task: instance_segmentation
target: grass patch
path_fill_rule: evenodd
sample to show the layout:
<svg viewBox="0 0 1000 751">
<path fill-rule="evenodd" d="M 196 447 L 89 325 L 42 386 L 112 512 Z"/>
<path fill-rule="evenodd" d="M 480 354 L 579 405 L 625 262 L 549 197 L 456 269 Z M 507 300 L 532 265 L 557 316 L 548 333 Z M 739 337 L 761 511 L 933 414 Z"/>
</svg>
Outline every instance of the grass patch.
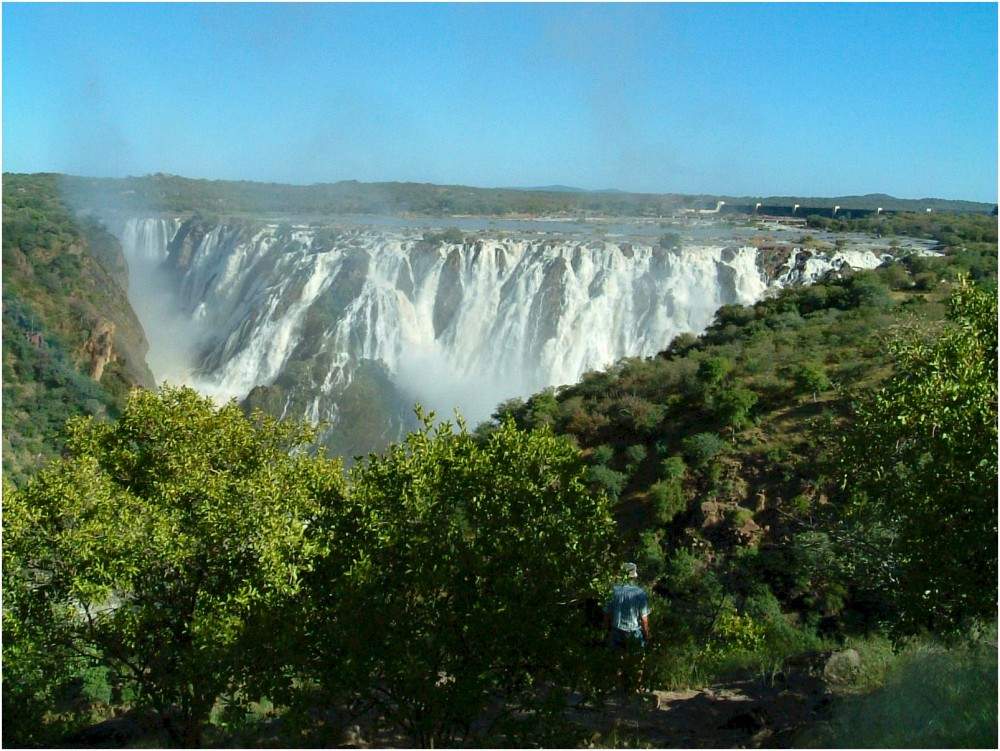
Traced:
<svg viewBox="0 0 1000 751">
<path fill-rule="evenodd" d="M 843 698 L 833 710 L 831 718 L 800 739 L 800 745 L 812 747 L 917 748 L 995 748 L 997 744 L 997 646 L 995 625 L 990 632 L 949 647 L 937 642 L 925 640 L 911 642 L 896 654 L 886 650 L 886 642 L 875 639 L 854 647 L 862 654 L 861 686 L 870 686 L 883 680 L 879 688 Z"/>
</svg>

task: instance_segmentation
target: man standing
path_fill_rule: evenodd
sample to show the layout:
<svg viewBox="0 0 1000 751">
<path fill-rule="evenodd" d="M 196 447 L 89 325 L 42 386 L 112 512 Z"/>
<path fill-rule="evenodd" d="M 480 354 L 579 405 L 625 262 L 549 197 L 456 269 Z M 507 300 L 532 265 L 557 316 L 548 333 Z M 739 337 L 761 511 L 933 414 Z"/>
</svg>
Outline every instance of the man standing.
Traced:
<svg viewBox="0 0 1000 751">
<path fill-rule="evenodd" d="M 604 623 L 612 646 L 619 649 L 627 649 L 630 644 L 638 643 L 639 648 L 644 648 L 650 637 L 648 618 L 650 611 L 647 594 L 636 582 L 638 575 L 636 564 L 631 562 L 624 565 L 627 582 L 614 586 L 611 596 L 604 609 L 605 614 Z"/>
</svg>

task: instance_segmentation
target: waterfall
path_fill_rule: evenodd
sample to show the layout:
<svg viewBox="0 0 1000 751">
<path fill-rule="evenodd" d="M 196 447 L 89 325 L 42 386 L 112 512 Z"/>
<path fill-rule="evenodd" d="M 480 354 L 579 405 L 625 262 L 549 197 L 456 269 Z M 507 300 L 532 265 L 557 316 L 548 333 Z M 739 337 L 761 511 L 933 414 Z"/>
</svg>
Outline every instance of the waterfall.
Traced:
<svg viewBox="0 0 1000 751">
<path fill-rule="evenodd" d="M 458 242 L 423 236 L 412 230 L 337 229 L 242 222 L 208 225 L 192 220 L 133 218 L 119 232 L 128 261 L 142 269 L 155 265 L 160 282 L 168 285 L 184 327 L 169 331 L 174 348 L 180 339 L 190 341 L 194 355 L 183 380 L 218 399 L 243 398 L 256 386 L 279 388 L 284 412 L 337 422 L 339 401 L 364 362 L 378 363 L 404 396 L 447 411 L 457 405 L 471 420 L 483 419 L 501 399 L 579 380 L 583 372 L 608 366 L 621 357 L 651 355 L 665 348 L 676 334 L 703 331 L 721 305 L 754 303 L 772 286 L 805 282 L 845 263 L 867 267 L 882 262 L 876 256 L 792 257 L 770 284 L 761 270 L 756 248 L 705 244 L 669 250 L 649 243 L 537 236 L 477 235 Z M 161 325 L 153 311 L 136 308 L 148 332 Z"/>
</svg>

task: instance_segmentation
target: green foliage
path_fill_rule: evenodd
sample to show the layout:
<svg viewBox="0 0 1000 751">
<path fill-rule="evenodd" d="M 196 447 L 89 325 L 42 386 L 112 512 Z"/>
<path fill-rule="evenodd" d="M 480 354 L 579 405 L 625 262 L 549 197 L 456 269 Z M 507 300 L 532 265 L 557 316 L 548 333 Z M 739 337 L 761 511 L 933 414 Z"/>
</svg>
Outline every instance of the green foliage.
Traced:
<svg viewBox="0 0 1000 751">
<path fill-rule="evenodd" d="M 677 455 L 673 455 L 663 460 L 660 465 L 662 476 L 667 480 L 680 480 L 684 475 L 686 471 L 686 465 L 682 457 Z"/>
<path fill-rule="evenodd" d="M 715 433 L 703 432 L 687 437 L 682 443 L 683 454 L 691 464 L 700 469 L 705 469 L 712 461 L 716 457 L 722 453 L 726 447 L 725 441 Z"/>
<path fill-rule="evenodd" d="M 853 307 L 869 307 L 876 308 L 889 306 L 892 302 L 888 287 L 878 276 L 871 272 L 858 272 L 850 278 L 847 288 L 848 292 L 848 299 Z"/>
<path fill-rule="evenodd" d="M 690 332 L 687 332 L 676 335 L 664 352 L 665 356 L 683 356 L 698 344 L 698 337 Z"/>
<path fill-rule="evenodd" d="M 267 666 L 266 653 L 281 643 L 283 607 L 299 593 L 300 579 L 321 551 L 320 543 L 306 536 L 322 497 L 331 498 L 342 492 L 337 464 L 290 452 L 313 438 L 310 428 L 257 416 L 249 421 L 234 403 L 218 409 L 190 389 L 164 389 L 158 393 L 135 391 L 117 422 L 110 424 L 80 418 L 70 424 L 66 458 L 56 461 L 19 490 L 6 494 L 4 513 L 4 585 L 5 603 L 16 623 L 36 626 L 15 649 L 31 649 L 36 638 L 87 655 L 134 682 L 138 701 L 167 716 L 173 743 L 200 746 L 202 727 L 218 695 L 242 687 L 250 690 Z M 12 632 L 16 643 L 23 632 Z"/>
<path fill-rule="evenodd" d="M 65 204 L 55 175 L 5 175 L 3 195 L 3 381 L 4 425 L 3 470 L 17 485 L 23 484 L 28 475 L 62 450 L 62 426 L 69 416 L 116 414 L 130 389 L 136 385 L 153 386 L 153 379 L 144 363 L 145 337 L 126 296 L 127 268 L 119 243 L 91 217 L 75 216 Z M 89 379 L 91 361 L 84 345 L 101 322 L 114 323 L 114 356 L 106 365 L 99 385 Z"/>
<path fill-rule="evenodd" d="M 758 400 L 757 394 L 749 389 L 738 387 L 720 389 L 712 395 L 710 402 L 711 408 L 716 418 L 725 426 L 732 429 L 734 436 L 736 431 L 750 424 L 750 414 Z"/>
<path fill-rule="evenodd" d="M 304 669 L 333 697 L 360 696 L 374 703 L 418 745 L 444 744 L 478 737 L 472 725 L 498 696 L 504 698 L 506 712 L 529 710 L 546 715 L 562 705 L 563 692 L 577 686 L 586 675 L 587 635 L 582 609 L 571 604 L 604 591 L 612 527 L 606 499 L 587 492 L 578 450 L 546 429 L 524 433 L 507 420 L 482 443 L 445 423 L 432 430 L 429 419 L 423 429 L 352 469 L 348 498 L 326 504 L 316 534 L 335 542 L 310 579 L 311 607 L 305 616 L 307 664 Z"/>
<path fill-rule="evenodd" d="M 935 339 L 908 337 L 892 343 L 897 372 L 884 387 L 857 403 L 855 420 L 843 443 L 840 463 L 844 485 L 850 495 L 849 514 L 864 530 L 874 534 L 886 529 L 886 545 L 878 547 L 889 562 L 897 606 L 904 628 L 954 628 L 970 617 L 987 617 L 996 610 L 997 546 L 996 507 L 997 491 L 997 305 L 996 298 L 963 281 L 950 299 L 950 325 Z"/>
<path fill-rule="evenodd" d="M 641 463 L 647 456 L 647 450 L 645 446 L 641 444 L 635 444 L 626 448 L 625 453 L 625 457 L 628 465 L 634 467 Z"/>
<path fill-rule="evenodd" d="M 993 748 L 997 738 L 997 657 L 994 625 L 991 640 L 982 636 L 947 646 L 927 640 L 909 644 L 896 656 L 886 649 L 876 650 L 876 664 L 871 663 L 872 650 L 859 649 L 862 657 L 862 675 L 867 677 L 874 671 L 880 686 L 873 691 L 845 698 L 835 705 L 830 719 L 802 735 L 794 745 L 828 748 L 858 747 L 887 748 Z"/>
<path fill-rule="evenodd" d="M 615 453 L 613 448 L 605 443 L 597 446 L 592 450 L 590 458 L 594 464 L 607 466 L 613 459 Z"/>
<path fill-rule="evenodd" d="M 669 524 L 677 515 L 687 508 L 687 498 L 679 479 L 660 480 L 649 487 L 649 495 L 652 502 L 654 517 L 657 523 L 663 525 Z"/>
<path fill-rule="evenodd" d="M 644 578 L 655 579 L 663 568 L 665 560 L 664 553 L 660 540 L 660 536 L 653 530 L 647 530 L 641 533 L 637 550 L 635 554 L 635 559 Z"/>
<path fill-rule="evenodd" d="M 602 464 L 589 467 L 586 471 L 585 478 L 588 485 L 596 490 L 606 493 L 611 500 L 618 500 L 628 478 L 624 474 L 610 469 Z"/>
<path fill-rule="evenodd" d="M 814 401 L 820 392 L 825 391 L 831 388 L 832 384 L 828 377 L 825 369 L 820 363 L 812 362 L 806 362 L 801 364 L 793 370 L 793 379 L 798 393 L 811 393 Z"/>
<path fill-rule="evenodd" d="M 742 615 L 730 610 L 724 610 L 717 618 L 711 634 L 711 639 L 702 651 L 704 659 L 717 659 L 731 653 L 738 652 L 753 653 L 761 650 L 764 645 L 765 632 L 764 627 L 750 615 Z"/>
<path fill-rule="evenodd" d="M 724 357 L 709 357 L 701 362 L 698 367 L 697 376 L 704 388 L 712 388 L 720 385 L 733 368 L 732 362 Z"/>
<path fill-rule="evenodd" d="M 4 360 L 3 371 L 4 417 L 4 447 L 3 456 L 5 476 L 16 485 L 20 485 L 46 461 L 58 455 L 63 443 L 63 428 L 67 419 L 74 416 L 89 415 L 104 417 L 117 411 L 117 401 L 108 391 L 84 375 L 75 367 L 67 354 L 67 346 L 59 339 L 40 331 L 39 318 L 23 301 L 5 292 L 3 302 Z M 33 343 L 32 336 L 40 338 L 40 344 Z"/>
</svg>

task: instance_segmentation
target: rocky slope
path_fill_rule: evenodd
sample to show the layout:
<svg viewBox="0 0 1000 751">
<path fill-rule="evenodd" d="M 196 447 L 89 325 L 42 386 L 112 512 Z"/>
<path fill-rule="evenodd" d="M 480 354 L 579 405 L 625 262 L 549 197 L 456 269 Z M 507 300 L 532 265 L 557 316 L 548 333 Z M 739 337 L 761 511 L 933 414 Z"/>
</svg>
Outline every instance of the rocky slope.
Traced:
<svg viewBox="0 0 1000 751">
<path fill-rule="evenodd" d="M 153 387 L 154 379 L 144 360 L 148 347 L 144 331 L 127 298 L 127 264 L 118 241 L 96 222 L 75 218 L 60 198 L 55 176 L 5 176 L 3 189 L 4 467 L 15 480 L 56 452 L 61 444 L 60 433 L 64 418 L 78 413 L 113 414 L 132 386 Z"/>
</svg>

